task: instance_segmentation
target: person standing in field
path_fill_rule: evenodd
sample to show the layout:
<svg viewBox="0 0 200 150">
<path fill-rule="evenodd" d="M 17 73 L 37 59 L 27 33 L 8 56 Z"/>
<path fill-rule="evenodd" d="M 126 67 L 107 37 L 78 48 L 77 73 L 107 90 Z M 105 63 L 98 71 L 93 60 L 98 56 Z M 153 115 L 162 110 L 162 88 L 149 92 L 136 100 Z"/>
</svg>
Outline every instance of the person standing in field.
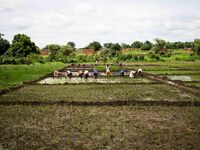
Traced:
<svg viewBox="0 0 200 150">
<path fill-rule="evenodd" d="M 109 78 L 110 76 L 110 68 L 108 64 L 106 66 L 106 78 Z"/>
</svg>

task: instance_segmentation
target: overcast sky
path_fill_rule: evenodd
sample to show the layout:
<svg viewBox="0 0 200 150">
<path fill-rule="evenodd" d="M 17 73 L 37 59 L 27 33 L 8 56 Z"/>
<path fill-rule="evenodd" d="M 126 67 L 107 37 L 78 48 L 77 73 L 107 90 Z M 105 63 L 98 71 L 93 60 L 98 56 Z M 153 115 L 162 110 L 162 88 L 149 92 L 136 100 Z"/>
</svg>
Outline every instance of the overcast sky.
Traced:
<svg viewBox="0 0 200 150">
<path fill-rule="evenodd" d="M 3 33 L 5 38 L 11 41 L 14 35 L 18 33 L 22 33 L 26 34 L 41 48 L 50 43 L 65 44 L 69 41 L 72 41 L 76 43 L 77 47 L 82 47 L 88 45 L 89 42 L 96 41 L 103 43 L 108 42 L 131 43 L 136 40 L 144 41 L 147 40 L 153 41 L 153 39 L 158 37 L 170 41 L 192 41 L 196 38 L 200 38 L 200 0 L 0 0 L 0 33 Z"/>
</svg>

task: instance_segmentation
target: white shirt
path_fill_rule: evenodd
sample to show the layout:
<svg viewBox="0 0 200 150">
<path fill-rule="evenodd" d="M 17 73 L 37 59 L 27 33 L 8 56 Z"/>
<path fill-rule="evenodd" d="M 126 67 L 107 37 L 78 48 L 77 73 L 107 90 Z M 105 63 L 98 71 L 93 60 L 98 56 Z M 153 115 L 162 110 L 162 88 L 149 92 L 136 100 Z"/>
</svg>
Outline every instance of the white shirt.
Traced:
<svg viewBox="0 0 200 150">
<path fill-rule="evenodd" d="M 130 71 L 129 77 L 132 78 L 133 78 L 135 73 L 136 73 L 136 71 L 132 71 L 134 70 Z"/>
</svg>

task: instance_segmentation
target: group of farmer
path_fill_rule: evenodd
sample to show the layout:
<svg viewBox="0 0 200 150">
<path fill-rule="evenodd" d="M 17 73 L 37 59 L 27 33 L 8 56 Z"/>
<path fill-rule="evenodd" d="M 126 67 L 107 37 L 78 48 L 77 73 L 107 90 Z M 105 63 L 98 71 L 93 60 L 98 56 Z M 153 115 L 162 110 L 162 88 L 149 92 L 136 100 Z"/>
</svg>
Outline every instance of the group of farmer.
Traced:
<svg viewBox="0 0 200 150">
<path fill-rule="evenodd" d="M 91 76 L 91 74 L 90 74 L 88 70 L 83 70 L 85 71 L 79 70 L 78 69 L 77 76 L 78 77 L 82 78 L 80 79 L 84 78 L 87 78 L 93 76 L 95 78 L 97 78 L 98 74 L 98 71 L 94 68 Z M 73 75 L 71 71 L 69 70 L 68 70 L 65 72 L 60 72 L 56 70 L 56 72 L 55 70 L 53 76 L 56 77 L 62 76 L 72 78 Z M 142 76 L 142 69 L 137 69 L 139 70 L 134 71 L 136 70 L 131 70 L 129 73 L 129 77 L 132 78 Z M 111 73 L 110 66 L 108 65 L 106 65 L 106 78 L 110 78 Z M 122 78 L 125 74 L 125 70 L 121 69 L 120 72 L 120 76 L 122 76 Z"/>
<path fill-rule="evenodd" d="M 57 70 L 55 70 L 53 74 L 54 77 L 58 77 L 62 76 L 72 78 L 73 75 L 71 71 L 69 70 L 68 70 L 65 72 L 60 72 Z M 84 73 L 82 70 L 78 70 L 77 75 L 77 77 L 83 78 L 87 78 L 91 76 L 91 75 L 88 70 L 84 70 Z M 98 71 L 95 69 L 93 69 L 92 76 L 96 78 L 97 78 L 98 74 Z"/>
</svg>

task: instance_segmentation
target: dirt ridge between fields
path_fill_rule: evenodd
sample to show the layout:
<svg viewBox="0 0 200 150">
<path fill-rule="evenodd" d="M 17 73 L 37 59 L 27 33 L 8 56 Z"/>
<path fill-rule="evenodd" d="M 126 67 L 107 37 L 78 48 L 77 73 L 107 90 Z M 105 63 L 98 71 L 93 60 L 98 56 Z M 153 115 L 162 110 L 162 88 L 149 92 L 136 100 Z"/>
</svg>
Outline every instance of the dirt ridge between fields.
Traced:
<svg viewBox="0 0 200 150">
<path fill-rule="evenodd" d="M 130 101 L 131 100 L 125 101 L 118 100 L 116 101 L 98 102 L 99 101 L 95 102 L 89 101 L 91 102 L 77 101 L 9 101 L 0 101 L 0 105 L 29 105 L 33 106 L 48 105 L 55 105 L 72 106 L 128 106 L 132 105 L 145 106 L 175 106 L 179 107 L 192 106 L 200 106 L 200 101 L 171 101 L 167 100 L 157 101 L 153 100 L 149 101 L 140 101 L 136 100 Z"/>
</svg>

